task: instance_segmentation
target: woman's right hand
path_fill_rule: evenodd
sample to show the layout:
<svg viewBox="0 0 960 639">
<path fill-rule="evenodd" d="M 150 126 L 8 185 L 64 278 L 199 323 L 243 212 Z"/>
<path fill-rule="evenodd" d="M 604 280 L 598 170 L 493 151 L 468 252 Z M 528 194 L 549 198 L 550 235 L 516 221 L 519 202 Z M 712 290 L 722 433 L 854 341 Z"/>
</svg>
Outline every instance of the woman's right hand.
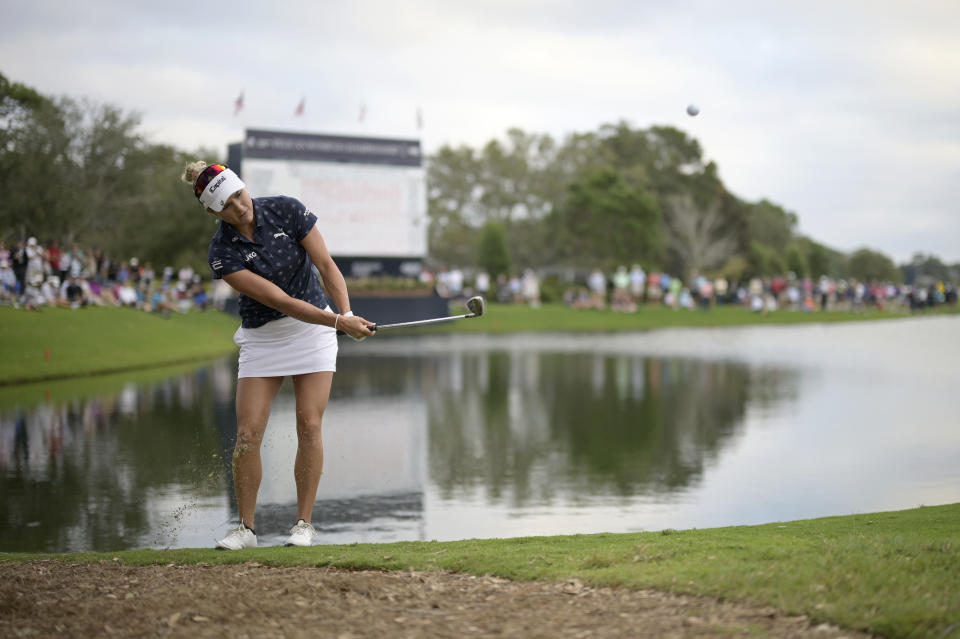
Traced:
<svg viewBox="0 0 960 639">
<path fill-rule="evenodd" d="M 369 321 L 359 316 L 341 314 L 337 323 L 337 329 L 344 332 L 356 341 L 360 341 L 376 333 L 368 327 L 375 326 L 375 323 Z"/>
</svg>

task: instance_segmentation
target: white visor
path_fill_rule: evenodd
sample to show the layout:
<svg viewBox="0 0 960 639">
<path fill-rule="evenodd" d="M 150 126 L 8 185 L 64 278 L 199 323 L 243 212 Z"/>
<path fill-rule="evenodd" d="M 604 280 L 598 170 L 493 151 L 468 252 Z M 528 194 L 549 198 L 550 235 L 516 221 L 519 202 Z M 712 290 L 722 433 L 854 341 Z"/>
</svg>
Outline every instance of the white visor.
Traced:
<svg viewBox="0 0 960 639">
<path fill-rule="evenodd" d="M 238 191 L 245 188 L 245 183 L 229 168 L 222 171 L 214 177 L 199 196 L 199 200 L 205 207 L 217 212 L 222 211 L 229 197 Z"/>
</svg>

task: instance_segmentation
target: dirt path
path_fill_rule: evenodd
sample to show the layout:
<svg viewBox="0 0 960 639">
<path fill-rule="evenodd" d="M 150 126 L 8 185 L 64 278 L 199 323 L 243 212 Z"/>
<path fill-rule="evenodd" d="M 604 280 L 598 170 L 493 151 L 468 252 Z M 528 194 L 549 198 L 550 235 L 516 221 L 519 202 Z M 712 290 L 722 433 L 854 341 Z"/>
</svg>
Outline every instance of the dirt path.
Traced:
<svg viewBox="0 0 960 639">
<path fill-rule="evenodd" d="M 136 567 L 110 561 L 87 565 L 45 561 L 0 565 L 0 637 L 298 637 L 455 638 L 475 636 L 532 637 L 814 637 L 818 639 L 868 636 L 825 625 L 814 626 L 804 617 L 786 617 L 768 609 L 698 597 L 669 595 L 660 592 L 588 588 L 576 581 L 561 584 L 517 583 L 502 579 L 442 573 L 347 571 L 323 568 L 273 568 L 254 563 L 224 566 L 164 566 Z"/>
</svg>

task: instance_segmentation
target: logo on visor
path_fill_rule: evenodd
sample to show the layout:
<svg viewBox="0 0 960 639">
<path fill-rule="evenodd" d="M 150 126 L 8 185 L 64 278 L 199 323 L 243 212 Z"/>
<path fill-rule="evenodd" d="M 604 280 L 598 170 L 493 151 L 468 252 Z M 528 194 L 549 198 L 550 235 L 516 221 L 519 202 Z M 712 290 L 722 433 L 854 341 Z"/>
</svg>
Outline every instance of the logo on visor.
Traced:
<svg viewBox="0 0 960 639">
<path fill-rule="evenodd" d="M 222 172 L 226 170 L 226 167 L 220 164 L 214 164 L 206 167 L 196 180 L 194 187 L 195 195 L 199 198 L 211 180 Z"/>
<path fill-rule="evenodd" d="M 227 179 L 227 175 L 221 175 L 218 179 L 213 185 L 209 187 L 210 194 L 213 194 L 222 184 Z"/>
</svg>

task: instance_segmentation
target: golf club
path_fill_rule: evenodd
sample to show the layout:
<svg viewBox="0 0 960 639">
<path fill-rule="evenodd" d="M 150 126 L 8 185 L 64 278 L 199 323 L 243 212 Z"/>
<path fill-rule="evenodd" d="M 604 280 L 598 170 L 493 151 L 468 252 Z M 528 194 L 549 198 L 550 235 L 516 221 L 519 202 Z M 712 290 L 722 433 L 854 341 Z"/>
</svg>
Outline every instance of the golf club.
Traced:
<svg viewBox="0 0 960 639">
<path fill-rule="evenodd" d="M 470 298 L 466 302 L 466 307 L 470 312 L 466 314 L 436 318 L 388 324 L 375 324 L 369 327 L 371 331 L 376 331 L 384 329 L 427 325 L 461 319 L 479 317 L 484 315 L 486 304 L 482 296 L 475 296 Z M 338 331 L 338 335 L 344 334 L 343 331 Z"/>
</svg>

